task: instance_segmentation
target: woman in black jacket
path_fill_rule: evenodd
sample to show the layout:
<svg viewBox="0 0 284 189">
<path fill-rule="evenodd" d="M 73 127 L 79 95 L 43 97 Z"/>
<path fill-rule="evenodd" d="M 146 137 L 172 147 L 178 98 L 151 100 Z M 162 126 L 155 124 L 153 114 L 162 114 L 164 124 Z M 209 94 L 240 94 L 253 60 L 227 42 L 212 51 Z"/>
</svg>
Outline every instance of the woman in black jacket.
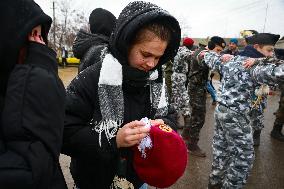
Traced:
<svg viewBox="0 0 284 189">
<path fill-rule="evenodd" d="M 65 90 L 63 85 L 57 74 L 57 68 L 56 55 L 54 51 L 47 47 L 47 35 L 52 21 L 33 0 L 2 0 L 0 3 L 1 11 L 0 11 L 1 39 L 0 57 L 1 61 L 1 83 L 0 87 L 1 103 L 0 111 L 1 115 L 0 126 L 0 140 L 2 144 L 0 147 L 0 188 L 7 189 L 62 189 L 67 188 L 59 163 L 59 157 L 62 141 L 64 117 Z"/>
<path fill-rule="evenodd" d="M 174 128 L 174 123 L 169 119 L 165 85 L 162 78 L 161 66 L 175 56 L 180 43 L 180 29 L 178 21 L 168 13 L 157 6 L 150 3 L 140 2 L 132 2 L 123 9 L 117 21 L 116 27 L 111 36 L 108 48 L 105 48 L 100 61 L 81 72 L 71 83 L 67 89 L 67 99 L 63 147 L 63 153 L 72 157 L 71 171 L 76 184 L 80 189 L 109 188 L 115 176 L 122 177 L 133 188 L 139 188 L 143 183 L 136 174 L 133 168 L 131 147 L 139 143 L 150 130 L 143 127 L 143 123 L 137 120 L 147 117 L 153 120 L 152 124 L 164 122 Z"/>
<path fill-rule="evenodd" d="M 90 34 L 82 29 L 77 33 L 75 40 L 73 44 L 73 50 L 74 56 L 80 59 L 80 64 L 78 70 L 80 72 L 95 63 L 100 59 L 101 52 L 108 44 L 111 33 L 115 25 L 116 17 L 112 13 L 107 10 L 101 8 L 97 8 L 92 11 L 89 17 Z"/>
</svg>

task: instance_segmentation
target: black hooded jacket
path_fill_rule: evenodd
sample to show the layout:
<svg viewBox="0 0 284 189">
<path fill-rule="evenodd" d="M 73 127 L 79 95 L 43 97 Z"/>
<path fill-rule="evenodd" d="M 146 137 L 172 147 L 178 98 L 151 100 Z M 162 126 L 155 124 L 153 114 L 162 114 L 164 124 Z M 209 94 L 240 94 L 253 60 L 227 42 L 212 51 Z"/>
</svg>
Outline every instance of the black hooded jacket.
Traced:
<svg viewBox="0 0 284 189">
<path fill-rule="evenodd" d="M 1 64 L 0 62 L 1 70 L 1 112 L 0 133 L 2 145 L 0 152 L 0 188 L 13 189 L 19 188 L 28 189 L 62 189 L 67 188 L 59 164 L 59 156 L 62 142 L 65 96 L 65 91 L 62 83 L 57 74 L 57 65 L 55 52 L 46 46 L 38 43 L 27 41 L 28 35 L 35 26 L 42 25 L 42 37 L 47 44 L 47 34 L 52 21 L 33 0 L 14 0 L 12 1 L 4 0 L 0 2 L 1 7 L 5 7 L 0 14 L 0 23 L 3 27 L 1 31 Z M 25 58 L 22 64 L 18 64 L 19 51 L 24 47 L 26 50 Z"/>
<path fill-rule="evenodd" d="M 46 42 L 48 37 L 45 35 L 50 28 L 51 22 L 52 22 L 51 18 L 44 14 L 38 5 L 31 0 L 14 0 L 16 1 L 1 0 L 0 4 L 3 9 L 0 13 L 0 23 L 2 27 L 0 36 L 1 42 L 1 47 L 0 79 L 0 89 L 1 95 L 5 94 L 6 87 L 8 78 L 10 73 L 17 61 L 18 54 L 21 46 L 27 41 L 26 37 L 31 30 L 33 28 L 40 23 L 42 23 L 43 31 L 44 31 L 42 36 Z"/>
<path fill-rule="evenodd" d="M 115 174 L 117 174 L 117 165 L 120 155 L 125 156 L 131 161 L 127 161 L 127 178 L 137 189 L 143 182 L 137 176 L 133 169 L 131 157 L 131 150 L 125 149 L 117 149 L 116 140 L 114 137 L 108 142 L 104 134 L 102 134 L 101 147 L 99 145 L 99 134 L 92 129 L 91 122 L 101 121 L 102 117 L 100 110 L 100 106 L 98 92 L 98 85 L 102 60 L 96 64 L 89 67 L 79 74 L 77 78 L 72 81 L 67 90 L 67 95 L 66 114 L 64 132 L 63 153 L 72 157 L 72 164 L 71 171 L 76 184 L 82 189 L 97 188 L 104 189 L 109 188 Z M 134 120 L 139 120 L 144 117 L 155 119 L 155 109 L 151 110 L 150 95 L 150 90 L 147 84 L 148 73 L 136 69 L 128 66 L 126 52 L 121 52 L 129 47 L 129 42 L 133 36 L 133 32 L 137 32 L 137 30 L 147 23 L 154 21 L 166 23 L 171 29 L 172 34 L 170 43 L 157 67 L 160 70 L 162 64 L 173 58 L 179 47 L 180 35 L 180 28 L 176 19 L 163 10 L 153 4 L 142 2 L 132 2 L 123 10 L 119 17 L 109 44 L 110 48 L 111 54 L 117 58 L 122 65 L 123 73 L 123 78 L 122 87 L 124 99 L 124 122 L 122 125 Z M 163 117 L 164 121 L 171 126 L 175 127 L 174 123 L 167 117 Z M 160 78 L 155 82 L 162 82 Z"/>
<path fill-rule="evenodd" d="M 99 58 L 103 49 L 108 45 L 110 35 L 116 23 L 116 19 L 114 15 L 110 12 L 101 8 L 97 8 L 90 14 L 89 21 L 91 32 L 92 33 L 88 33 L 82 30 L 79 31 L 73 44 L 73 50 L 75 57 L 81 59 L 80 61 L 79 72 L 83 71 L 83 70 L 99 61 Z"/>
<path fill-rule="evenodd" d="M 93 64 L 94 64 L 100 60 L 100 56 L 102 52 L 103 49 L 108 46 L 109 37 L 101 34 L 94 34 L 88 33 L 83 30 L 80 30 L 77 35 L 75 40 L 73 44 L 73 50 L 74 56 L 80 59 L 79 72 L 83 71 L 85 69 Z"/>
</svg>

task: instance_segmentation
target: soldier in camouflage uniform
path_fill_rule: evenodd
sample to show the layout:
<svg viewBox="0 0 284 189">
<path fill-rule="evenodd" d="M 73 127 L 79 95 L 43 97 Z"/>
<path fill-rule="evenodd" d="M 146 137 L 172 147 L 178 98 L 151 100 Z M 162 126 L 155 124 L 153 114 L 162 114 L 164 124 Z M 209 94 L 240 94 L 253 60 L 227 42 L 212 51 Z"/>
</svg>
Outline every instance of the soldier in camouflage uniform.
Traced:
<svg viewBox="0 0 284 189">
<path fill-rule="evenodd" d="M 166 65 L 165 69 L 164 69 L 166 81 L 167 88 L 172 88 L 169 91 L 171 101 L 173 106 L 177 112 L 182 111 L 184 109 L 180 106 L 185 106 L 187 105 L 182 105 L 183 103 L 182 96 L 189 96 L 185 93 L 187 78 L 188 68 L 192 54 L 192 50 L 194 42 L 191 38 L 185 37 L 183 41 L 183 46 L 179 48 L 179 50 L 173 61 L 169 61 Z M 173 75 L 174 72 L 174 77 Z M 188 114 L 190 113 L 185 113 Z"/>
<path fill-rule="evenodd" d="M 189 119 L 190 111 L 188 94 L 186 88 L 187 88 L 188 78 L 187 80 L 188 69 L 193 51 L 197 48 L 194 46 L 194 42 L 191 38 L 185 37 L 183 40 L 183 45 L 179 50 L 173 62 L 173 66 L 172 69 L 173 73 L 171 78 L 172 80 L 172 99 L 172 106 L 175 110 L 178 115 L 177 118 L 177 124 L 179 128 L 183 128 L 184 126 L 185 120 Z"/>
<path fill-rule="evenodd" d="M 208 66 L 204 63 L 204 53 L 207 51 L 204 46 L 200 46 L 198 50 L 194 52 L 191 63 L 189 68 L 188 79 L 188 89 L 189 99 L 191 110 L 191 117 L 186 119 L 185 120 L 185 126 L 182 132 L 182 136 L 185 140 L 188 145 L 188 148 L 192 155 L 202 157 L 206 157 L 206 153 L 202 151 L 198 145 L 200 131 L 203 126 L 205 121 L 206 109 L 206 104 L 207 92 L 206 87 L 209 75 L 209 70 Z M 225 41 L 221 38 L 216 36 L 212 37 L 208 44 L 208 48 L 213 51 L 220 53 L 225 47 Z"/>
<path fill-rule="evenodd" d="M 272 137 L 280 141 L 284 142 L 284 135 L 282 134 L 282 130 L 284 122 L 284 85 L 280 85 L 281 93 L 279 104 L 279 107 L 276 113 L 275 112 L 276 118 L 274 124 L 273 130 L 271 132 L 271 137 Z"/>
<path fill-rule="evenodd" d="M 250 117 L 250 121 L 252 126 L 253 132 L 253 142 L 254 146 L 259 146 L 260 144 L 260 136 L 261 132 L 264 127 L 264 111 L 267 106 L 267 96 L 269 92 L 269 86 L 265 85 L 257 85 L 256 88 L 254 96 L 252 97 L 253 101 L 252 103 L 253 108 Z M 239 55 L 245 56 L 245 53 L 243 52 Z M 247 45 L 254 45 L 252 44 L 248 44 L 251 42 L 247 41 Z M 261 91 L 263 92 L 258 92 Z"/>
<path fill-rule="evenodd" d="M 237 56 L 232 58 L 228 63 L 224 64 L 220 63 L 220 55 L 211 52 L 205 54 L 205 62 L 209 65 L 210 69 L 223 73 L 223 77 L 221 85 L 221 93 L 218 97 L 218 105 L 215 111 L 215 128 L 213 140 L 213 154 L 212 171 L 210 175 L 208 188 L 222 188 L 226 189 L 233 188 L 243 188 L 253 164 L 254 156 L 252 129 L 250 121 L 253 99 L 255 92 L 256 86 L 264 84 L 273 86 L 277 83 L 284 82 L 284 64 L 276 64 L 282 62 L 274 58 L 258 59 L 257 64 L 250 69 L 246 69 L 243 64 L 250 57 L 257 58 L 267 56 L 271 56 L 275 44 L 279 38 L 279 35 L 267 34 L 258 34 L 249 38 L 249 39 L 254 46 L 246 46 L 243 56 Z"/>
<path fill-rule="evenodd" d="M 185 40 L 184 39 L 183 46 L 179 48 L 177 55 L 175 56 L 173 64 L 172 69 L 173 72 L 171 77 L 172 81 L 172 97 L 171 104 L 175 111 L 181 113 L 187 120 L 190 115 L 189 97 L 186 89 L 187 77 L 188 69 L 191 59 L 192 53 L 190 50 L 190 45 L 185 42 Z M 193 45 L 193 40 L 192 43 Z"/>
<path fill-rule="evenodd" d="M 271 132 L 271 137 L 280 141 L 284 142 L 284 135 L 282 134 L 282 130 L 284 122 L 284 86 L 283 84 L 279 86 L 280 90 L 281 90 L 281 94 L 279 103 L 279 107 L 277 111 L 276 113 L 275 111 L 276 118 L 274 124 L 273 130 Z M 275 55 L 280 59 L 284 60 L 284 49 L 275 49 Z"/>
<path fill-rule="evenodd" d="M 206 50 L 204 44 L 200 44 L 200 49 L 194 52 L 193 56 L 192 58 L 192 53 L 187 45 L 180 48 L 174 60 L 173 66 L 172 83 L 172 105 L 177 112 L 181 112 L 185 119 L 184 118 L 185 125 L 182 132 L 182 136 L 187 144 L 188 148 L 192 155 L 202 157 L 206 157 L 205 153 L 201 150 L 197 144 L 199 140 L 199 135 L 200 131 L 203 126 L 205 120 L 206 106 L 206 84 L 208 77 L 209 70 L 207 66 L 203 60 L 204 53 Z M 225 41 L 221 38 L 213 37 L 211 42 L 212 50 L 220 53 L 225 46 Z M 188 87 L 185 86 L 188 80 Z M 193 114 L 190 116 L 191 112 Z"/>
<path fill-rule="evenodd" d="M 193 55 L 190 66 L 188 76 L 187 74 L 188 80 L 188 84 L 187 88 L 188 92 L 188 96 L 190 100 L 191 113 L 191 117 L 185 118 L 185 125 L 182 132 L 182 136 L 187 144 L 189 151 L 194 155 L 204 157 L 207 155 L 198 147 L 199 135 L 200 131 L 203 126 L 205 120 L 206 108 L 206 87 L 207 77 L 209 72 L 208 68 L 203 61 L 203 57 L 199 56 L 202 51 L 207 50 L 201 46 Z"/>
</svg>

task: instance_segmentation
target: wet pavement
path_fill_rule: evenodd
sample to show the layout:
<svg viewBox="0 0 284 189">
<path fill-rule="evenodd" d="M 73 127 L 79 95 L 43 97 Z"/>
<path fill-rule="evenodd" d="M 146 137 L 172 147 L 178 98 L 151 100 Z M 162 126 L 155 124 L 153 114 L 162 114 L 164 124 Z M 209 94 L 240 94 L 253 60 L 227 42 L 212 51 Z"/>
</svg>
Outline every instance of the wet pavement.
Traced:
<svg viewBox="0 0 284 189">
<path fill-rule="evenodd" d="M 261 143 L 259 147 L 255 149 L 256 158 L 254 164 L 253 169 L 246 185 L 245 189 L 284 189 L 284 143 L 273 139 L 270 136 L 270 132 L 273 126 L 274 120 L 275 118 L 273 114 L 278 109 L 279 94 L 268 97 L 268 107 L 265 113 L 265 127 L 261 134 Z M 188 163 L 185 174 L 169 189 L 207 189 L 208 177 L 210 172 L 212 159 L 212 147 L 211 149 L 213 135 L 214 123 L 214 119 L 213 115 L 214 111 L 214 106 L 212 106 L 210 96 L 207 99 L 207 112 L 205 125 L 201 131 L 200 142 L 200 147 L 207 152 L 207 158 L 200 158 L 189 155 Z M 69 84 L 72 79 L 77 75 L 77 67 L 68 67 L 59 69 L 59 74 L 62 79 L 65 86 Z M 60 161 L 68 186 L 71 189 L 73 185 L 73 181 L 68 168 L 70 159 L 68 156 L 62 155 Z M 154 186 L 149 188 L 154 189 Z"/>
</svg>

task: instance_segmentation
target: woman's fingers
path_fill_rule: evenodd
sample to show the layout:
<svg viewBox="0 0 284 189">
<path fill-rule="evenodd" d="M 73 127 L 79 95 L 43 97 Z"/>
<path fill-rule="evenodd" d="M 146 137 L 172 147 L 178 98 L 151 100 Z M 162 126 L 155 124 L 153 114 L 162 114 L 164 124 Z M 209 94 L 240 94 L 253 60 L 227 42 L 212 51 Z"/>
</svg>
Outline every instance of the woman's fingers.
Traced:
<svg viewBox="0 0 284 189">
<path fill-rule="evenodd" d="M 134 140 L 136 141 L 131 141 L 128 145 L 127 147 L 131 147 L 135 145 L 138 145 L 139 144 L 141 140 Z"/>
<path fill-rule="evenodd" d="M 149 131 L 151 129 L 143 126 L 140 126 L 138 127 L 133 128 L 129 128 L 124 132 L 128 135 L 134 135 L 142 133 L 148 133 Z"/>
<path fill-rule="evenodd" d="M 159 125 L 164 124 L 164 121 L 161 119 L 158 119 L 154 120 L 150 120 L 152 126 L 153 125 Z"/>
<path fill-rule="evenodd" d="M 139 133 L 141 134 L 131 135 L 130 135 L 125 138 L 126 142 L 131 143 L 137 141 L 137 142 L 140 141 L 148 135 L 145 133 Z"/>
<path fill-rule="evenodd" d="M 118 148 L 123 147 L 129 147 L 134 145 L 138 143 L 146 136 L 148 132 L 149 134 L 150 128 L 144 127 L 145 123 L 144 123 L 140 121 L 133 121 L 123 126 L 117 133 L 116 139 L 117 145 Z"/>
<path fill-rule="evenodd" d="M 138 127 L 144 126 L 146 124 L 144 122 L 140 121 L 136 121 L 138 120 L 134 121 L 133 121 L 125 125 L 125 127 L 133 128 Z"/>
</svg>

